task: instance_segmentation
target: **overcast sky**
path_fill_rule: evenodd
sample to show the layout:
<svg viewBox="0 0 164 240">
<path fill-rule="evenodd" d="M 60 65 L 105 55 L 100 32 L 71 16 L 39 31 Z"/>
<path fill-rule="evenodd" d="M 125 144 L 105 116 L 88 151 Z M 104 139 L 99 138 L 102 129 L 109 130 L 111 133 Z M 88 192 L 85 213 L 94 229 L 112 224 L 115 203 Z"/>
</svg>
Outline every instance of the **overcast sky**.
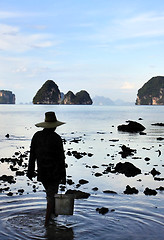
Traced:
<svg viewBox="0 0 164 240">
<path fill-rule="evenodd" d="M 0 0 L 0 89 L 7 90 L 11 90 L 16 96 L 16 102 L 31 102 L 38 89 L 43 85 L 46 80 L 51 79 L 59 86 L 60 91 L 67 93 L 70 89 L 75 93 L 81 90 L 87 90 L 92 98 L 96 96 L 104 96 L 115 100 L 119 98 L 129 101 L 134 102 L 136 99 L 138 89 L 153 76 L 164 75 L 164 0 L 158 0 L 59 0 Z"/>
</svg>

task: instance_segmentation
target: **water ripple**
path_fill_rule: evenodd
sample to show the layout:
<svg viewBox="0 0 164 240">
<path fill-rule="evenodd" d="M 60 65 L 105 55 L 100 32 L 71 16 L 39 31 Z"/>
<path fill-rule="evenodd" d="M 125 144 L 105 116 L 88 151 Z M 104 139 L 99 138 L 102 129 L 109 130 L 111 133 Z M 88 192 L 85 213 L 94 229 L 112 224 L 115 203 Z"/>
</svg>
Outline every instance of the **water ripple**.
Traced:
<svg viewBox="0 0 164 240">
<path fill-rule="evenodd" d="M 39 196 L 28 195 L 27 197 L 21 196 L 9 199 L 5 202 L 5 197 L 1 202 L 0 221 L 1 225 L 0 232 L 0 239 L 5 240 L 11 239 L 11 235 L 13 240 L 20 239 L 71 239 L 95 239 L 99 240 L 104 239 L 122 239 L 120 240 L 128 239 L 139 240 L 143 239 L 146 240 L 163 239 L 164 231 L 164 207 L 155 207 L 154 203 L 158 203 L 159 199 L 152 199 L 144 198 L 149 201 L 140 200 L 140 197 L 126 196 L 98 196 L 100 195 L 92 196 L 86 200 L 76 200 L 74 214 L 73 216 L 59 216 L 56 218 L 52 219 L 51 225 L 46 229 L 44 226 L 44 222 L 46 202 L 43 195 Z M 106 207 L 110 210 L 106 215 L 99 214 L 96 210 L 97 207 Z"/>
</svg>

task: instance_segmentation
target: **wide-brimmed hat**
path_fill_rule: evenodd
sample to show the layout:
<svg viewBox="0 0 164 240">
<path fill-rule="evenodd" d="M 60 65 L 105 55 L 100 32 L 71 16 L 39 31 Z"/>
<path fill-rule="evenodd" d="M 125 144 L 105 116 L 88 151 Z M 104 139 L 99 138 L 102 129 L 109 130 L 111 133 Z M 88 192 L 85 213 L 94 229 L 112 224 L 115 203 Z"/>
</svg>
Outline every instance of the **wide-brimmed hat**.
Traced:
<svg viewBox="0 0 164 240">
<path fill-rule="evenodd" d="M 46 112 L 45 115 L 45 121 L 40 123 L 35 124 L 36 127 L 49 128 L 55 128 L 63 124 L 65 124 L 64 122 L 58 121 L 54 112 Z"/>
</svg>

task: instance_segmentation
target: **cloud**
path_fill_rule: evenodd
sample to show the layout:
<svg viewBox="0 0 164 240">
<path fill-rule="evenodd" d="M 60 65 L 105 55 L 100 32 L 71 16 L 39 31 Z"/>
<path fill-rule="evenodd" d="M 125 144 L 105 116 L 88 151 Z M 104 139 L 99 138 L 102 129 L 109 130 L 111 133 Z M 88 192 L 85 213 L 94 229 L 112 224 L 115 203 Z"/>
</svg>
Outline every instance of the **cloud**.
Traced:
<svg viewBox="0 0 164 240">
<path fill-rule="evenodd" d="M 15 18 L 30 17 L 34 17 L 39 16 L 43 13 L 30 12 L 16 11 L 15 12 L 9 11 L 0 11 L 0 19 L 4 19 Z"/>
<path fill-rule="evenodd" d="M 20 28 L 17 27 L 4 24 L 0 24 L 0 49 L 1 51 L 20 52 L 25 52 L 34 48 L 45 48 L 53 46 L 58 44 L 59 42 L 52 40 L 51 41 L 52 36 L 49 34 L 34 34 L 22 33 Z"/>
<path fill-rule="evenodd" d="M 14 71 L 12 71 L 18 73 L 23 72 L 27 72 L 27 68 L 23 66 L 22 66 L 18 68 Z"/>
<path fill-rule="evenodd" d="M 121 89 L 126 90 L 130 90 L 135 88 L 135 84 L 127 82 L 124 82 L 122 86 L 121 85 Z"/>
</svg>

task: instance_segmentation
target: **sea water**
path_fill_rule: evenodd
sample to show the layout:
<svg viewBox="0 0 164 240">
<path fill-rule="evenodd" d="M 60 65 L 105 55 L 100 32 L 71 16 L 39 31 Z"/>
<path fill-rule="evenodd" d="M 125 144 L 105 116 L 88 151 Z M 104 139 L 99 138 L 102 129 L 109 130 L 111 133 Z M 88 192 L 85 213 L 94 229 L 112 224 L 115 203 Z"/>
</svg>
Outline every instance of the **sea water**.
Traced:
<svg viewBox="0 0 164 240">
<path fill-rule="evenodd" d="M 154 123 L 164 122 L 164 106 L 67 106 L 45 105 L 0 105 L 0 158 L 8 158 L 15 157 L 16 153 L 23 154 L 26 152 L 27 156 L 24 160 L 26 165 L 22 166 L 17 166 L 21 172 L 26 170 L 31 139 L 34 133 L 39 130 L 34 124 L 44 121 L 44 115 L 46 111 L 55 111 L 58 120 L 67 123 L 57 128 L 57 132 L 65 141 L 64 147 L 66 156 L 67 170 L 67 179 L 72 179 L 73 185 L 66 184 L 68 189 L 74 189 L 83 191 L 91 194 L 88 199 L 79 199 L 75 200 L 74 216 L 59 216 L 53 219 L 50 226 L 46 229 L 44 223 L 46 204 L 45 193 L 41 184 L 37 182 L 36 178 L 32 181 L 28 180 L 26 176 L 16 176 L 16 172 L 11 171 L 10 163 L 0 162 L 0 176 L 5 175 L 13 175 L 16 180 L 16 184 L 9 184 L 0 180 L 0 188 L 10 187 L 0 193 L 0 240 L 15 239 L 94 239 L 100 240 L 102 239 L 139 240 L 143 239 L 147 240 L 156 239 L 162 240 L 164 235 L 164 191 L 157 190 L 157 196 L 146 196 L 144 193 L 145 188 L 155 189 L 164 186 L 162 179 L 164 176 L 164 161 L 163 157 L 164 135 L 164 127 L 151 125 Z M 127 177 L 123 174 L 108 173 L 96 177 L 95 173 L 103 173 L 107 165 L 115 166 L 119 162 L 130 162 L 140 169 L 142 173 L 134 177 Z M 117 125 L 126 124 L 127 120 L 137 121 L 146 127 L 144 135 L 132 133 L 118 132 Z M 122 158 L 120 153 L 122 144 L 136 150 L 133 156 Z M 138 189 L 138 194 L 128 195 L 123 193 L 127 185 Z M 160 180 L 156 181 L 150 172 L 154 168 L 161 173 L 159 176 Z M 72 151 L 76 151 L 83 154 L 82 158 L 78 159 L 67 153 Z M 95 209 L 105 207 L 110 211 L 103 215 L 98 213 Z M 85 179 L 89 183 L 82 185 L 78 185 L 80 179 Z M 109 194 L 102 192 L 106 190 L 114 191 L 118 194 Z M 25 191 L 22 193 L 18 192 L 21 188 Z M 5 136 L 9 133 L 9 139 Z M 147 162 L 145 158 L 151 159 Z M 12 196 L 6 195 L 10 192 Z"/>
</svg>

